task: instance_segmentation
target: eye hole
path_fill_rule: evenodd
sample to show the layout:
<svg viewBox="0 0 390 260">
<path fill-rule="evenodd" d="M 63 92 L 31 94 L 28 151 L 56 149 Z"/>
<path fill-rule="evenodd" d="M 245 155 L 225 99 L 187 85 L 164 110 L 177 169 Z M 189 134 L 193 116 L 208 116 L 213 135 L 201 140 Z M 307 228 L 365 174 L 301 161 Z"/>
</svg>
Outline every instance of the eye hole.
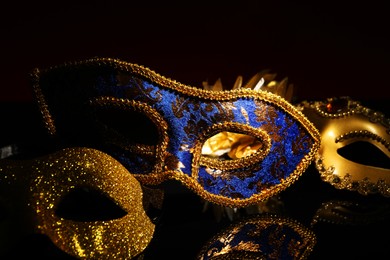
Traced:
<svg viewBox="0 0 390 260">
<path fill-rule="evenodd" d="M 213 159 L 230 160 L 238 159 L 249 156 L 264 148 L 264 143 L 257 138 L 250 135 L 226 131 L 224 131 L 210 137 L 206 140 L 202 147 L 202 155 Z"/>
<path fill-rule="evenodd" d="M 127 213 L 107 197 L 100 192 L 96 190 L 85 187 L 76 188 L 63 197 L 56 210 L 56 215 L 62 218 L 70 220 L 79 221 L 102 221 L 116 219 L 121 218 L 127 214 Z"/>
<path fill-rule="evenodd" d="M 337 150 L 338 154 L 343 157 L 356 163 L 377 167 L 385 168 L 390 170 L 390 158 L 386 156 L 383 152 L 374 145 L 368 142 L 363 141 L 359 141 L 347 145 Z"/>
<path fill-rule="evenodd" d="M 101 123 L 110 131 L 114 134 L 119 135 L 118 138 L 125 138 L 127 142 L 148 145 L 158 145 L 158 130 L 155 124 L 146 116 L 142 113 L 138 112 L 128 109 L 119 109 L 116 107 L 99 107 L 96 111 L 97 120 Z M 121 140 L 122 142 L 125 140 Z"/>
</svg>

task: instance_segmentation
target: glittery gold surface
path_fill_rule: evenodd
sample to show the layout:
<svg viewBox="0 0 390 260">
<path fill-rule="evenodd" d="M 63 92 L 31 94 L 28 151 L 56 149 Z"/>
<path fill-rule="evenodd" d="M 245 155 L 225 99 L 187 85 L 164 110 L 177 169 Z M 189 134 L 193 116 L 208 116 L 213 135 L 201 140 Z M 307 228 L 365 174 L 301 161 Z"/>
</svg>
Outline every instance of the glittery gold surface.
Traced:
<svg viewBox="0 0 390 260">
<path fill-rule="evenodd" d="M 28 160 L 17 160 L 5 159 L 0 161 L 0 181 L 1 187 L 6 186 L 18 185 L 24 187 L 28 199 L 25 203 L 25 211 L 32 215 L 36 232 L 47 235 L 55 245 L 65 252 L 75 257 L 83 259 L 130 259 L 140 254 L 147 246 L 153 237 L 155 227 L 145 213 L 142 203 L 142 190 L 138 181 L 117 161 L 108 155 L 97 150 L 86 148 L 67 148 L 40 158 Z M 87 222 L 65 219 L 56 215 L 56 210 L 63 197 L 77 187 L 87 187 L 99 191 L 127 213 L 124 217 L 102 221 L 93 221 Z"/>
</svg>

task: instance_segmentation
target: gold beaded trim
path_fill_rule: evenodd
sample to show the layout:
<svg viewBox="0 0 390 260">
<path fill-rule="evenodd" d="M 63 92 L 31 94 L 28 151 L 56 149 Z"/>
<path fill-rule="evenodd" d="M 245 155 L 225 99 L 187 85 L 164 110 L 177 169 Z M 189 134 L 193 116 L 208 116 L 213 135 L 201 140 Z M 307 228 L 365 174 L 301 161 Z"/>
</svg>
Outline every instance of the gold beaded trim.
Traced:
<svg viewBox="0 0 390 260">
<path fill-rule="evenodd" d="M 32 159 L 22 160 L 9 158 L 0 160 L 0 186 L 12 192 L 7 195 L 16 195 L 6 199 L 20 200 L 19 196 L 24 196 L 23 205 L 19 210 L 18 214 L 25 213 L 24 219 L 30 222 L 32 232 L 46 235 L 58 248 L 78 259 L 129 259 L 141 254 L 152 240 L 155 230 L 155 226 L 146 214 L 143 204 L 144 193 L 140 184 L 128 171 L 125 167 L 112 157 L 100 151 L 83 147 L 74 147 L 60 150 L 50 154 Z M 78 187 L 87 187 L 98 191 L 127 213 L 123 217 L 101 221 L 75 221 L 59 217 L 56 213 L 56 209 L 63 197 Z"/>
<path fill-rule="evenodd" d="M 333 174 L 336 169 L 332 166 L 327 167 L 323 164 L 323 159 L 320 155 L 316 155 L 315 162 L 316 167 L 320 174 L 322 179 L 323 180 L 329 183 L 333 186 L 338 189 L 343 189 L 352 191 L 356 191 L 361 194 L 364 195 L 379 193 L 386 197 L 390 197 L 390 184 L 387 183 L 385 179 L 379 179 L 376 183 L 369 180 L 368 176 L 358 181 L 352 180 L 352 176 L 349 173 L 342 177 L 338 176 L 337 174 Z"/>
<path fill-rule="evenodd" d="M 108 66 L 114 69 L 125 72 L 137 75 L 147 79 L 161 86 L 175 91 L 179 91 L 184 94 L 202 99 L 211 100 L 228 101 L 243 97 L 252 98 L 258 98 L 276 105 L 283 110 L 290 114 L 302 124 L 306 127 L 316 140 L 319 140 L 319 134 L 317 135 L 318 130 L 314 126 L 306 117 L 291 104 L 280 96 L 267 91 L 255 91 L 251 89 L 244 88 L 240 88 L 232 90 L 228 90 L 216 91 L 203 89 L 185 85 L 176 81 L 163 76 L 143 66 L 122 61 L 117 59 L 109 58 L 93 58 L 81 61 L 65 63 L 61 65 L 53 66 L 41 71 L 36 69 L 32 72 L 34 92 L 40 104 L 41 111 L 47 128 L 50 134 L 54 135 L 56 133 L 55 128 L 55 123 L 51 115 L 42 92 L 40 89 L 39 79 L 42 74 L 55 70 L 64 69 L 68 67 L 72 67 L 75 68 L 84 66 L 99 67 Z"/>
<path fill-rule="evenodd" d="M 167 177 L 175 179 L 181 182 L 198 194 L 205 200 L 212 201 L 225 206 L 244 207 L 254 202 L 258 202 L 266 199 L 285 189 L 298 179 L 306 169 L 313 159 L 320 146 L 320 135 L 318 129 L 306 118 L 302 112 L 283 98 L 267 91 L 240 88 L 232 90 L 225 90 L 219 91 L 207 90 L 185 85 L 165 77 L 145 67 L 111 58 L 95 58 L 86 60 L 54 66 L 40 72 L 36 69 L 33 73 L 35 94 L 40 103 L 41 112 L 48 132 L 52 135 L 56 134 L 55 122 L 52 118 L 39 84 L 39 77 L 44 73 L 48 73 L 53 70 L 64 69 L 70 67 L 76 68 L 84 66 L 97 67 L 109 66 L 120 71 L 130 73 L 136 76 L 142 77 L 165 88 L 193 97 L 206 100 L 229 101 L 241 98 L 246 98 L 259 99 L 269 103 L 286 112 L 296 120 L 304 127 L 314 140 L 313 146 L 309 153 L 305 155 L 294 171 L 287 179 L 282 179 L 280 184 L 274 185 L 271 189 L 267 189 L 246 199 L 234 199 L 206 192 L 202 186 L 193 178 L 181 172 L 165 169 L 164 174 L 160 174 L 156 172 L 145 175 L 136 176 L 141 183 L 158 184 Z M 192 176 L 197 176 L 199 165 L 201 161 L 201 149 L 199 148 L 193 153 Z M 165 138 L 158 147 L 162 148 L 156 152 L 157 158 L 167 158 L 165 153 L 163 157 L 163 152 L 169 142 Z M 150 110 L 149 112 L 152 118 L 158 118 L 156 111 Z M 250 166 L 249 160 L 242 160 L 239 164 L 246 166 Z M 123 99 L 121 102 L 126 103 L 131 101 Z M 201 162 L 205 164 L 211 163 L 206 160 Z M 159 165 L 155 167 L 157 169 L 162 166 Z M 112 97 L 104 97 L 106 100 Z M 139 106 L 133 103 L 133 106 Z M 115 103 L 118 101 L 111 101 Z"/>
<path fill-rule="evenodd" d="M 194 153 L 201 153 L 202 146 L 207 139 L 221 131 L 226 131 L 235 132 L 243 134 L 247 134 L 257 138 L 262 143 L 263 147 L 253 154 L 242 158 L 231 160 L 222 160 L 214 158 L 210 158 L 205 156 L 200 156 L 199 164 L 206 167 L 217 168 L 221 170 L 226 170 L 242 168 L 247 166 L 252 165 L 260 161 L 269 153 L 271 145 L 271 139 L 269 135 L 264 131 L 250 126 L 237 123 L 233 122 L 226 122 L 213 125 L 203 133 L 201 137 L 196 141 L 194 148 Z"/>
<path fill-rule="evenodd" d="M 201 156 L 200 152 L 194 153 L 192 168 L 192 177 L 180 172 L 171 171 L 168 173 L 172 178 L 177 180 L 184 184 L 195 192 L 200 195 L 200 197 L 207 201 L 218 202 L 216 203 L 223 206 L 232 207 L 245 207 L 250 205 L 254 203 L 263 201 L 277 194 L 288 187 L 298 179 L 306 169 L 311 162 L 319 148 L 319 142 L 315 142 L 312 149 L 301 161 L 297 166 L 293 173 L 289 177 L 285 179 L 281 179 L 279 184 L 273 186 L 269 189 L 265 189 L 258 193 L 253 195 L 249 198 L 243 199 L 234 198 L 230 198 L 219 195 L 212 194 L 204 190 L 204 189 L 197 181 L 194 177 L 198 175 L 200 158 Z M 248 162 L 248 166 L 250 165 Z"/>
<path fill-rule="evenodd" d="M 388 150 L 390 151 L 390 143 L 380 136 L 366 130 L 354 130 L 356 131 L 351 131 L 340 136 L 336 137 L 335 141 L 336 143 L 345 141 L 346 140 L 352 138 L 362 137 L 365 138 L 369 138 L 380 143 L 382 145 Z"/>
<path fill-rule="evenodd" d="M 349 105 L 352 105 L 353 108 L 348 111 L 344 112 L 336 113 L 327 113 L 320 108 L 326 103 L 323 101 L 303 101 L 296 106 L 299 111 L 303 111 L 304 107 L 309 107 L 315 110 L 317 114 L 323 117 L 330 118 L 338 118 L 350 116 L 354 114 L 360 114 L 368 118 L 371 122 L 380 124 L 387 128 L 387 133 L 390 134 L 390 118 L 386 118 L 384 113 L 372 109 L 364 106 L 358 101 L 353 100 L 349 97 L 343 97 L 347 99 Z M 328 99 L 331 100 L 333 99 Z"/>
<path fill-rule="evenodd" d="M 139 181 L 148 183 L 149 184 L 156 184 L 161 182 L 167 178 L 162 172 L 164 161 L 160 158 L 164 158 L 166 148 L 168 145 L 169 140 L 167 132 L 168 130 L 168 125 L 167 123 L 158 112 L 147 104 L 133 100 L 111 97 L 100 97 L 89 100 L 90 105 L 97 107 L 115 107 L 119 109 L 125 109 L 141 113 L 148 117 L 156 126 L 159 138 L 158 143 L 152 148 L 154 149 L 147 151 L 152 147 L 147 145 L 139 144 L 123 146 L 119 142 L 118 144 L 122 148 L 129 151 L 135 152 L 141 155 L 153 155 L 155 161 L 154 170 L 146 175 L 140 174 L 133 174 Z"/>
<path fill-rule="evenodd" d="M 353 100 L 348 97 L 344 97 L 348 102 L 348 106 L 352 106 L 353 108 L 347 111 L 335 113 L 329 113 L 321 109 L 324 104 L 325 106 L 325 101 L 304 101 L 300 104 L 313 108 L 316 113 L 323 117 L 330 118 L 339 118 L 343 117 L 350 116 L 356 113 L 360 113 L 361 111 L 362 105 L 361 107 L 360 102 L 356 101 Z M 333 99 L 331 98 L 327 100 L 330 102 Z"/>
</svg>

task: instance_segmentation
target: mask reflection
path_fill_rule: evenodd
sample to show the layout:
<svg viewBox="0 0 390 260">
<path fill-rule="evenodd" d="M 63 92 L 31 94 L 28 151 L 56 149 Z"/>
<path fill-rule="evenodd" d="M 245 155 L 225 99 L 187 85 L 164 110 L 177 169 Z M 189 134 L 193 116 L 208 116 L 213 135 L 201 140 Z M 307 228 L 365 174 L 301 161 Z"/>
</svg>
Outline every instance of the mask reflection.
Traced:
<svg viewBox="0 0 390 260">
<path fill-rule="evenodd" d="M 210 239 L 203 247 L 199 253 L 197 259 L 203 260 L 210 259 L 304 259 L 308 257 L 312 251 L 316 243 L 316 238 L 314 233 L 309 229 L 295 220 L 274 215 L 265 214 L 241 220 L 236 223 L 231 225 Z"/>
</svg>

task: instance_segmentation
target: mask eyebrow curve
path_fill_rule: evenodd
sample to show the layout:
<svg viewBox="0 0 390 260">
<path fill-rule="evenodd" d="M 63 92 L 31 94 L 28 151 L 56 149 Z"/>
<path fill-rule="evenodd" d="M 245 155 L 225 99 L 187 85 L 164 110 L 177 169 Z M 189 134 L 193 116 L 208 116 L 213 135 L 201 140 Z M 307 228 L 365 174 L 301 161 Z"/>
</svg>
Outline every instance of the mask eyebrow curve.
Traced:
<svg viewBox="0 0 390 260">
<path fill-rule="evenodd" d="M 384 152 L 390 156 L 390 142 L 388 141 L 384 138 L 370 131 L 366 130 L 353 130 L 346 133 L 340 135 L 335 138 L 336 143 L 345 141 L 349 139 L 356 138 L 364 138 L 366 139 L 376 146 L 381 145 L 379 146 L 383 146 L 387 149 Z"/>
</svg>

